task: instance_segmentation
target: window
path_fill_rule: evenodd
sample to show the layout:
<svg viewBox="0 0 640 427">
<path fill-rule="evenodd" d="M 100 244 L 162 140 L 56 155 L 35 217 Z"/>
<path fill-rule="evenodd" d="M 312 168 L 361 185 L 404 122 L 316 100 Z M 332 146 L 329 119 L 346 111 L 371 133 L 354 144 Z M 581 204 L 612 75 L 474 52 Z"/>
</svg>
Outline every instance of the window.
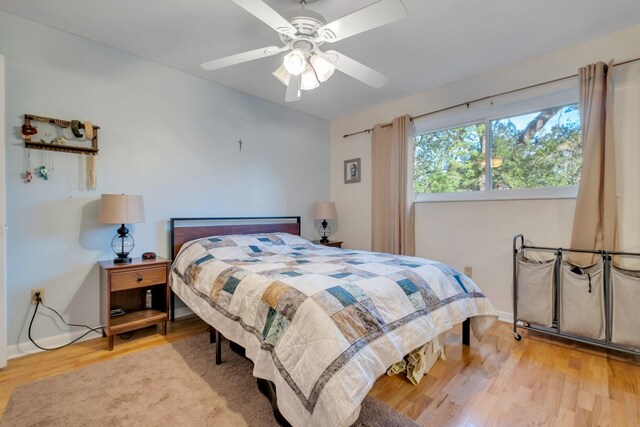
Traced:
<svg viewBox="0 0 640 427">
<path fill-rule="evenodd" d="M 580 118 L 577 103 L 541 109 L 524 114 L 513 115 L 499 114 L 493 117 L 461 125 L 417 133 L 414 139 L 414 173 L 413 188 L 417 200 L 448 200 L 481 198 L 546 197 L 574 195 L 579 181 L 582 161 Z"/>
<path fill-rule="evenodd" d="M 492 188 L 497 190 L 566 186 L 578 185 L 582 161 L 581 134 L 578 107 L 574 104 L 568 106 L 551 108 L 528 114 L 499 119 L 491 121 L 491 151 L 494 165 L 491 170 Z"/>
<path fill-rule="evenodd" d="M 484 123 L 477 123 L 415 136 L 414 193 L 441 193 L 465 191 L 478 191 L 485 190 L 483 159 L 486 137 Z"/>
</svg>

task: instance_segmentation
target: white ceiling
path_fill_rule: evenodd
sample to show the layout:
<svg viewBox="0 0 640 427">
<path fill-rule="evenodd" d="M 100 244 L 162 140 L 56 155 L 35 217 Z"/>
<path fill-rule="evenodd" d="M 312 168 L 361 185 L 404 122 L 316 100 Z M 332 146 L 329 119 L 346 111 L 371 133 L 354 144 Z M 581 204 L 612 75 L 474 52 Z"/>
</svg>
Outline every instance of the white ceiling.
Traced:
<svg viewBox="0 0 640 427">
<path fill-rule="evenodd" d="M 391 79 L 382 89 L 374 89 L 338 72 L 318 89 L 303 92 L 303 99 L 287 106 L 324 118 L 331 119 L 375 105 L 510 64 L 640 22 L 640 0 L 403 0 L 410 16 L 405 19 L 330 45 L 335 49 L 387 75 Z M 284 105 L 285 87 L 270 74 L 280 65 L 282 55 L 258 60 L 211 72 L 200 69 L 199 64 L 212 59 L 280 43 L 276 32 L 229 0 L 0 0 L 0 9 L 237 89 Z M 331 21 L 370 4 L 375 0 L 320 0 L 307 6 Z M 290 0 L 264 0 L 283 15 L 298 7 Z"/>
</svg>

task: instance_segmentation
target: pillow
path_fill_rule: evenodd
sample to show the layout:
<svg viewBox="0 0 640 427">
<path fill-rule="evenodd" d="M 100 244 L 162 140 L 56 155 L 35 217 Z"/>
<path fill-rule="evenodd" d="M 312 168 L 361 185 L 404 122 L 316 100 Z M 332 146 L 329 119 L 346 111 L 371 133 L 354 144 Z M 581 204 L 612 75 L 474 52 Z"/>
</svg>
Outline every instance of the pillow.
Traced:
<svg viewBox="0 0 640 427">
<path fill-rule="evenodd" d="M 284 243 L 285 244 L 289 246 L 296 245 L 304 245 L 313 244 L 308 240 L 303 238 L 297 235 L 293 235 L 288 233 L 275 233 Z"/>
<path fill-rule="evenodd" d="M 275 246 L 305 245 L 311 242 L 298 236 L 286 233 L 263 233 L 259 234 L 235 235 L 211 236 L 200 240 L 204 243 L 204 245 L 207 249 L 232 246 L 239 246 L 248 247 L 252 246 L 264 248 Z"/>
</svg>

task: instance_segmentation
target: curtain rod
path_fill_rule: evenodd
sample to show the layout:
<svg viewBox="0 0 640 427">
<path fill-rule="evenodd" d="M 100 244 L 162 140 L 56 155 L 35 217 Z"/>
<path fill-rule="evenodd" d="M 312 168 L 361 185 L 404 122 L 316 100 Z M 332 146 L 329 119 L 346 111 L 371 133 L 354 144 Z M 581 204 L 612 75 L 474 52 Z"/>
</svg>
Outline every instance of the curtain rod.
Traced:
<svg viewBox="0 0 640 427">
<path fill-rule="evenodd" d="M 578 76 L 578 73 L 563 77 L 562 77 L 539 83 L 515 89 L 510 90 L 496 94 L 475 99 L 425 113 L 409 118 L 412 121 L 424 117 L 464 106 L 469 107 L 470 104 L 517 92 L 534 88 L 574 78 Z M 356 132 L 343 135 L 343 138 L 347 138 L 356 135 L 373 131 L 373 127 Z M 620 62 L 613 65 L 615 67 L 635 62 L 640 61 L 640 57 Z M 382 125 L 380 127 L 388 127 L 392 125 L 390 122 Z M 605 65 L 605 70 L 608 68 Z"/>
</svg>

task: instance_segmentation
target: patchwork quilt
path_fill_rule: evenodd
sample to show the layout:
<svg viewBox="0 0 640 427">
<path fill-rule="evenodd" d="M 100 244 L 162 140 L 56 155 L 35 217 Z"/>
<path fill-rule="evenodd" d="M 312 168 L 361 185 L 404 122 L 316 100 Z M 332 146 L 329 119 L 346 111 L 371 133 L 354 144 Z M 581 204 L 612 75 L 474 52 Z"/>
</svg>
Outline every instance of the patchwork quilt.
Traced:
<svg viewBox="0 0 640 427">
<path fill-rule="evenodd" d="M 357 419 L 361 403 L 378 376 L 408 353 L 430 341 L 446 330 L 470 317 L 474 334 L 479 338 L 497 317 L 493 306 L 473 281 L 453 268 L 438 262 L 419 258 L 325 247 L 290 234 L 276 234 L 216 236 L 185 243 L 173 264 L 171 272 L 171 288 L 192 310 L 228 338 L 245 347 L 248 356 L 254 363 L 254 375 L 275 382 L 280 411 L 294 425 L 317 425 L 338 426 L 349 425 Z"/>
</svg>

